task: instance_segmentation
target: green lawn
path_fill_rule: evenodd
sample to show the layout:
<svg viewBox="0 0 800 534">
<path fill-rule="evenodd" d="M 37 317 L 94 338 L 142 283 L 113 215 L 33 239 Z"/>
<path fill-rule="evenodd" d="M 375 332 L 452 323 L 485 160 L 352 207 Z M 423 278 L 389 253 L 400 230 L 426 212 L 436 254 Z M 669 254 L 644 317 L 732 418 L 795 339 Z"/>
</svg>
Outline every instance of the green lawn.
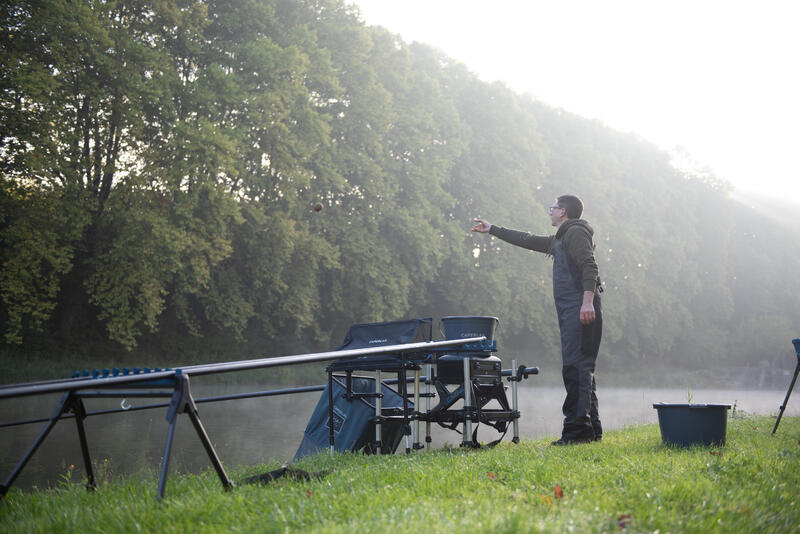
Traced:
<svg viewBox="0 0 800 534">
<path fill-rule="evenodd" d="M 297 463 L 295 467 L 309 471 L 329 471 L 322 479 L 309 481 L 283 480 L 266 485 L 238 485 L 232 492 L 224 492 L 213 470 L 197 475 L 171 475 L 163 503 L 156 500 L 156 476 L 101 483 L 95 493 L 86 492 L 70 473 L 52 490 L 25 492 L 13 489 L 0 504 L 0 533 L 59 532 L 471 532 L 730 532 L 787 533 L 800 531 L 800 417 L 784 418 L 776 436 L 771 435 L 774 418 L 735 415 L 729 419 L 726 447 L 679 449 L 662 446 L 657 425 L 640 426 L 607 433 L 601 443 L 556 447 L 548 446 L 549 440 L 504 443 L 491 450 L 467 451 L 455 447 L 406 456 L 321 455 Z M 230 470 L 234 481 L 279 467 L 273 464 Z"/>
</svg>

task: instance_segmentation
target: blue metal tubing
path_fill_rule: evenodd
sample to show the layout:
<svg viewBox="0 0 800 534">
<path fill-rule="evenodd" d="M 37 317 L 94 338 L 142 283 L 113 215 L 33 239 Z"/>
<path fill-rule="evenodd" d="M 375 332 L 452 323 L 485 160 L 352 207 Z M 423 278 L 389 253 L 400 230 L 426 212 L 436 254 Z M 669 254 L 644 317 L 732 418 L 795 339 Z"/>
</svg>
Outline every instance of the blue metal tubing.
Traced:
<svg viewBox="0 0 800 534">
<path fill-rule="evenodd" d="M 446 347 L 451 347 L 482 343 L 486 340 L 485 336 L 455 340 L 410 343 L 363 349 L 356 349 L 238 361 L 188 366 L 171 370 L 129 375 L 92 378 L 85 377 L 11 385 L 0 387 L 0 399 L 48 393 L 71 391 L 80 389 L 109 387 L 161 379 L 170 379 L 179 374 L 195 376 L 282 366 L 353 358 L 372 355 L 422 353 Z M 463 352 L 465 348 L 459 348 Z"/>
</svg>

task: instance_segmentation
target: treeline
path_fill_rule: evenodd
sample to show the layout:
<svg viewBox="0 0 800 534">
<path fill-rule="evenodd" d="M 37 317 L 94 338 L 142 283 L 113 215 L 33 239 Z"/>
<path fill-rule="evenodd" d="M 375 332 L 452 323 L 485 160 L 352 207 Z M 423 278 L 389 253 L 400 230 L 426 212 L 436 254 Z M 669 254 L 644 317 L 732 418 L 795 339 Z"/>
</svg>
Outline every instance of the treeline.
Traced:
<svg viewBox="0 0 800 534">
<path fill-rule="evenodd" d="M 596 229 L 597 255 L 606 289 L 604 356 L 614 369 L 641 362 L 661 368 L 751 364 L 785 355 L 800 325 L 800 284 L 794 270 L 800 248 L 797 234 L 730 200 L 726 186 L 712 177 L 675 170 L 667 155 L 633 134 L 624 134 L 481 81 L 463 66 L 427 46 L 406 44 L 382 28 L 366 27 L 352 8 L 337 0 L 16 1 L 2 5 L 0 250 L 0 317 L 5 348 L 33 346 L 116 354 L 121 358 L 145 355 L 172 358 L 283 354 L 336 346 L 351 323 L 424 316 L 487 314 L 500 316 L 503 345 L 543 358 L 558 358 L 558 338 L 551 294 L 549 260 L 469 232 L 472 217 L 539 233 L 550 233 L 544 210 L 560 192 L 579 194 L 587 204 L 586 216 Z"/>
</svg>

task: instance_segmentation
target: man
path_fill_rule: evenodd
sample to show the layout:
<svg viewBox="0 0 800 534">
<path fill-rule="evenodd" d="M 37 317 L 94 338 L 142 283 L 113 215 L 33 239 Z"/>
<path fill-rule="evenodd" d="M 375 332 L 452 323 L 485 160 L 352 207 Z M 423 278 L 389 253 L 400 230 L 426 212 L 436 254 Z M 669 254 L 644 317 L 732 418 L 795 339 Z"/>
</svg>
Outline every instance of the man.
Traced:
<svg viewBox="0 0 800 534">
<path fill-rule="evenodd" d="M 602 438 L 602 428 L 599 417 L 594 370 L 602 333 L 602 318 L 600 296 L 602 289 L 594 256 L 593 229 L 582 218 L 583 202 L 573 195 L 563 195 L 556 198 L 549 211 L 552 226 L 557 228 L 556 235 L 540 236 L 496 226 L 481 218 L 476 218 L 472 232 L 488 233 L 516 246 L 551 255 L 553 259 L 553 292 L 560 330 L 562 353 L 562 374 L 566 392 L 566 398 L 563 405 L 564 422 L 561 438 L 552 444 L 561 445 L 598 441 Z"/>
</svg>

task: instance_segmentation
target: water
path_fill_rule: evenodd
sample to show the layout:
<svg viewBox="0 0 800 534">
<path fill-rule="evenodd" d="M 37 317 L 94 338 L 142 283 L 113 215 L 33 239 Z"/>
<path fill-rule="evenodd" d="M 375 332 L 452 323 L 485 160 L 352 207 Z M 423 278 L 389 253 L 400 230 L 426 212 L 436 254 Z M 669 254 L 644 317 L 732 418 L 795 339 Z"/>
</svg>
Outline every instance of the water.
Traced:
<svg viewBox="0 0 800 534">
<path fill-rule="evenodd" d="M 200 417 L 225 467 L 291 460 L 302 437 L 303 430 L 322 393 L 314 392 L 289 395 L 198 404 Z M 165 419 L 166 408 L 88 417 L 85 422 L 91 456 L 97 465 L 96 476 L 102 480 L 158 471 L 168 426 Z M 15 482 L 14 487 L 24 488 L 53 486 L 74 466 L 75 478 L 83 477 L 83 464 L 74 420 L 65 420 L 58 423 Z M 601 388 L 598 393 L 601 417 L 605 430 L 619 429 L 632 425 L 657 423 L 657 414 L 651 405 L 658 402 L 685 403 L 689 401 L 686 389 Z M 561 410 L 564 394 L 562 387 L 537 387 L 534 380 L 525 381 L 519 390 L 521 438 L 558 437 L 562 425 Z M 741 411 L 764 415 L 776 415 L 787 391 L 749 390 L 693 390 L 691 402 L 731 404 Z M 187 415 L 180 415 L 172 455 L 171 472 L 198 472 L 211 466 Z M 0 428 L 0 476 L 4 481 L 45 424 L 38 423 L 24 426 Z M 0 401 L 0 422 L 42 417 L 52 413 L 60 397 L 52 395 Z M 268 389 L 273 389 L 267 386 L 193 386 L 194 398 Z M 460 443 L 462 436 L 433 424 L 433 448 Z M 87 411 L 119 407 L 120 399 L 86 400 Z M 481 441 L 487 442 L 498 438 L 497 432 L 481 425 L 478 436 Z M 800 399 L 790 399 L 784 415 L 800 416 Z M 151 404 L 159 400 L 129 400 L 128 404 Z"/>
</svg>

